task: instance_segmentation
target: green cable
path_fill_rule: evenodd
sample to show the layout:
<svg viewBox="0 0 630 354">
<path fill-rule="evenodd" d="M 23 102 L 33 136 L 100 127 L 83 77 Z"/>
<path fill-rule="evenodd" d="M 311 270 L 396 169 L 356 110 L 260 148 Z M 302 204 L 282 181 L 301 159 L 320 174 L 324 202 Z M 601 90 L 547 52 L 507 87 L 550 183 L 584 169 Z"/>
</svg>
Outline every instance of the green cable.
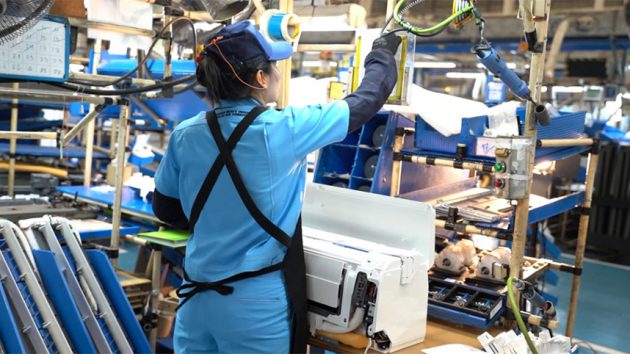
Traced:
<svg viewBox="0 0 630 354">
<path fill-rule="evenodd" d="M 539 354 L 531 339 L 528 332 L 522 317 L 520 313 L 518 305 L 517 305 L 513 290 L 513 286 L 512 284 L 514 278 L 510 276 L 507 281 L 508 301 L 509 299 L 510 306 L 516 319 L 518 326 L 526 341 L 529 347 L 533 354 Z"/>
<path fill-rule="evenodd" d="M 431 34 L 447 26 L 454 20 L 458 17 L 472 10 L 476 7 L 473 5 L 468 6 L 458 11 L 447 18 L 441 22 L 429 28 L 419 28 L 412 25 L 408 22 L 403 20 L 400 16 L 400 9 L 404 4 L 406 0 L 399 0 L 395 7 L 394 12 L 394 19 L 396 23 L 406 30 L 412 33 L 417 34 Z"/>
</svg>

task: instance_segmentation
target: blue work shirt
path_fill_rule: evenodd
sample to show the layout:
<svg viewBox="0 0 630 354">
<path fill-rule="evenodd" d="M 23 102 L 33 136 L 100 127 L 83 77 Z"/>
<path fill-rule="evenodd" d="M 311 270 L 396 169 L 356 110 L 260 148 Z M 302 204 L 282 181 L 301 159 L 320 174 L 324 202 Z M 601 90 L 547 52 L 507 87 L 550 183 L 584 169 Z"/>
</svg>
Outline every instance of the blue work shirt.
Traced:
<svg viewBox="0 0 630 354">
<path fill-rule="evenodd" d="M 270 109 L 261 114 L 246 131 L 234 149 L 233 156 L 247 188 L 258 208 L 287 234 L 292 236 L 302 207 L 306 175 L 306 155 L 326 145 L 343 140 L 347 134 L 349 122 L 349 109 L 345 100 L 331 103 L 300 108 L 289 107 L 279 110 Z M 185 263 L 185 268 L 190 279 L 197 281 L 216 281 L 246 271 L 254 271 L 281 261 L 287 249 L 263 230 L 250 215 L 240 198 L 227 171 L 224 167 L 201 213 L 187 245 Z M 183 122 L 173 131 L 165 154 L 155 175 L 156 188 L 160 193 L 179 200 L 188 220 L 195 199 L 201 186 L 218 154 L 218 150 L 207 124 L 204 111 Z M 261 104 L 253 98 L 236 100 L 222 100 L 215 110 L 226 141 L 235 127 L 251 109 Z"/>
</svg>

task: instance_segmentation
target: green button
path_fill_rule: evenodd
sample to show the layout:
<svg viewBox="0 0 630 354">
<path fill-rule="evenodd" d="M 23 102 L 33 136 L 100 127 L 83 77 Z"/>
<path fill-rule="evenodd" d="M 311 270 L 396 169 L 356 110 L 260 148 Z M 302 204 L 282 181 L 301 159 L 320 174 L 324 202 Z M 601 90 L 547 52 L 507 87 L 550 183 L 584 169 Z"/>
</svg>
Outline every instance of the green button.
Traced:
<svg viewBox="0 0 630 354">
<path fill-rule="evenodd" d="M 502 162 L 498 162 L 494 164 L 494 170 L 498 172 L 500 172 L 504 170 L 505 168 L 505 164 Z"/>
</svg>

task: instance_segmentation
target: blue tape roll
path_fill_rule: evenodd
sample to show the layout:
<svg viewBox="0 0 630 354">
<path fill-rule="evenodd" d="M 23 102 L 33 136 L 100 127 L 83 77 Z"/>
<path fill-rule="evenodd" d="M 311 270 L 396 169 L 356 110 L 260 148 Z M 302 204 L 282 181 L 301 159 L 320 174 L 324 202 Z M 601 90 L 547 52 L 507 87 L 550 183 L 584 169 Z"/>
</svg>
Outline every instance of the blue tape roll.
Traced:
<svg viewBox="0 0 630 354">
<path fill-rule="evenodd" d="M 269 35 L 272 39 L 281 41 L 286 39 L 283 37 L 282 28 L 282 24 L 283 20 L 286 15 L 281 13 L 277 13 L 279 14 L 274 14 L 270 17 L 268 25 L 268 31 Z"/>
</svg>

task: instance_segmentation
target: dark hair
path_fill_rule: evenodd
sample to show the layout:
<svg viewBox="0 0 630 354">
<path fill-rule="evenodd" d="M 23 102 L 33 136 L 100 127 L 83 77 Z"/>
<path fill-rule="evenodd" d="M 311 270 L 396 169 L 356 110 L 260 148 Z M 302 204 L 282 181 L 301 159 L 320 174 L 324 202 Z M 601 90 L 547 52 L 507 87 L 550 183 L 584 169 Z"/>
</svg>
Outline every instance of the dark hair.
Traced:
<svg viewBox="0 0 630 354">
<path fill-rule="evenodd" d="M 196 73 L 198 82 L 207 89 L 208 97 L 211 102 L 215 104 L 222 99 L 237 99 L 249 97 L 253 89 L 243 84 L 234 74 L 223 58 L 217 56 L 212 53 L 204 54 L 197 66 Z M 247 61 L 242 62 L 229 57 L 230 63 L 240 78 L 247 83 L 253 86 L 259 86 L 254 82 L 256 73 L 260 70 L 267 74 L 271 74 L 271 69 L 272 63 L 267 60 L 262 56 L 258 56 Z"/>
</svg>

